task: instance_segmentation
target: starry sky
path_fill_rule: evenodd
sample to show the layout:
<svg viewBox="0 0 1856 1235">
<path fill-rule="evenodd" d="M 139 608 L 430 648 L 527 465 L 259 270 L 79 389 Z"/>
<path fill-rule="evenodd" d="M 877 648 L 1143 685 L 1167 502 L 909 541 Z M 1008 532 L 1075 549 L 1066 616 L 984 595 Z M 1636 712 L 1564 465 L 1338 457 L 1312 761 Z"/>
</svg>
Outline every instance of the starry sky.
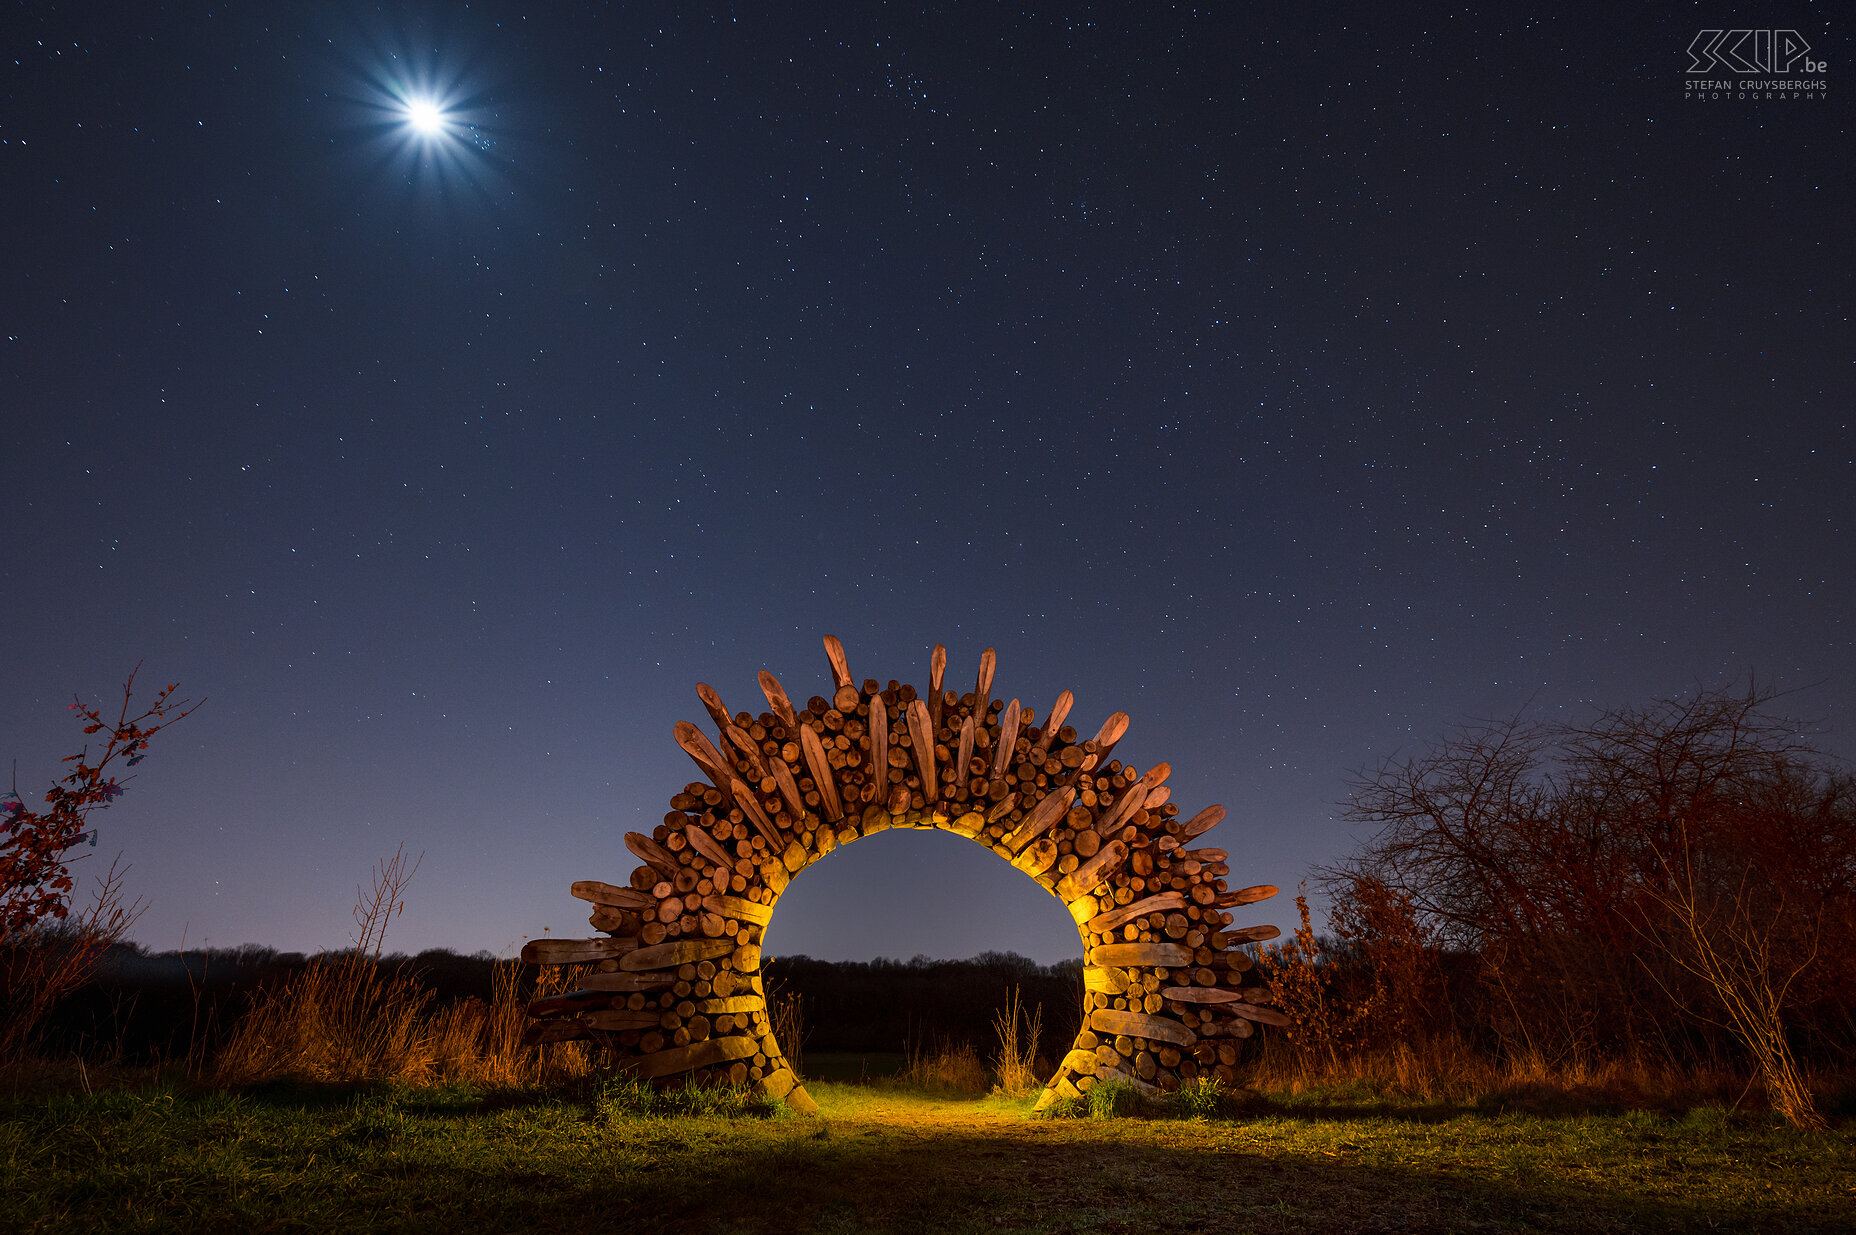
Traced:
<svg viewBox="0 0 1856 1235">
<path fill-rule="evenodd" d="M 947 645 L 950 683 L 970 690 L 982 649 L 998 649 L 995 695 L 1043 712 L 1068 687 L 1084 731 L 1121 709 L 1133 719 L 1117 755 L 1143 768 L 1166 759 L 1182 811 L 1223 802 L 1232 882 L 1295 885 L 1354 843 L 1338 811 L 1350 775 L 1474 717 L 1562 717 L 1749 677 L 1784 690 L 1836 755 L 1856 755 L 1856 450 L 1848 31 L 1838 7 L 1266 5 L 625 6 L 198 4 L 9 6 L 0 65 L 0 484 L 0 749 L 34 800 L 81 740 L 66 703 L 109 700 L 133 665 L 207 704 L 156 742 L 82 870 L 124 855 L 146 946 L 344 946 L 356 884 L 399 844 L 424 857 L 387 946 L 513 953 L 528 936 L 589 934 L 571 880 L 626 878 L 625 831 L 649 831 L 696 769 L 670 739 L 708 681 L 733 710 L 765 710 L 754 675 L 770 669 L 800 701 L 830 686 L 821 635 L 841 637 L 853 676 L 925 684 L 931 646 Z M 1080 951 L 1063 907 L 990 853 L 950 835 L 886 833 L 839 852 L 795 881 L 769 931 L 768 951 L 841 959 L 1013 950 L 1049 963 Z M 1814 98 L 1685 98 L 1696 32 L 1736 24 L 1796 29 L 1829 88 Z M 444 110 L 442 134 L 408 127 L 413 99 Z"/>
</svg>

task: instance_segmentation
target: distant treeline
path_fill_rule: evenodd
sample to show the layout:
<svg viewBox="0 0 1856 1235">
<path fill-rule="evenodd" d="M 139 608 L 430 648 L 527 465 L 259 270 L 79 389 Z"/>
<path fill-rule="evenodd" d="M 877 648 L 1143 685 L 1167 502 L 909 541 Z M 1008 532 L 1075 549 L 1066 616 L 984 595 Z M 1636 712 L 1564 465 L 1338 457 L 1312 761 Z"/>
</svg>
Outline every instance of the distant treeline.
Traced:
<svg viewBox="0 0 1856 1235">
<path fill-rule="evenodd" d="M 1017 954 L 992 952 L 968 960 L 934 960 L 920 955 L 908 961 L 827 962 L 800 955 L 768 959 L 764 969 L 772 994 L 800 1000 L 805 1050 L 828 1052 L 899 1052 L 946 1042 L 967 1042 L 984 1049 L 994 1040 L 994 1016 L 1009 1003 L 1015 987 L 1024 1008 L 1043 1007 L 1042 1054 L 1053 1059 L 1065 1049 L 1078 1028 L 1081 988 L 1080 961 L 1044 966 Z M 94 982 L 61 1003 L 45 1027 L 41 1046 L 54 1052 L 113 1058 L 127 1064 L 148 1064 L 216 1049 L 259 991 L 276 986 L 308 965 L 309 955 L 255 945 L 152 953 L 132 943 L 112 947 Z M 443 948 L 382 957 L 383 970 L 415 976 L 440 1005 L 493 998 L 492 969 L 499 959 L 486 951 L 463 955 Z"/>
</svg>

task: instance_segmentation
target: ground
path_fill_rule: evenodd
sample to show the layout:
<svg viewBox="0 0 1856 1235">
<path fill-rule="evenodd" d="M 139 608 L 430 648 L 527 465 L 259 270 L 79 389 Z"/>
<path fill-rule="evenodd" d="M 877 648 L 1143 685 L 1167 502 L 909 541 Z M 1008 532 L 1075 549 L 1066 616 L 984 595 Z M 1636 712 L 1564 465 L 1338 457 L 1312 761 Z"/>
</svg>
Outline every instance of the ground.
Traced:
<svg viewBox="0 0 1856 1235">
<path fill-rule="evenodd" d="M 1856 1227 L 1856 1137 L 1847 1128 L 1816 1137 L 1720 1110 L 1563 1116 L 1330 1099 L 1205 1118 L 1031 1119 L 1028 1100 L 936 1098 L 868 1085 L 814 1080 L 821 1117 L 639 1116 L 596 1096 L 432 1090 L 317 1090 L 277 1087 L 233 1093 L 164 1089 L 16 1102 L 0 1111 L 0 1230 L 258 1230 L 852 1232 L 1466 1231 L 1488 1229 L 1563 1231 L 1846 1231 Z"/>
</svg>

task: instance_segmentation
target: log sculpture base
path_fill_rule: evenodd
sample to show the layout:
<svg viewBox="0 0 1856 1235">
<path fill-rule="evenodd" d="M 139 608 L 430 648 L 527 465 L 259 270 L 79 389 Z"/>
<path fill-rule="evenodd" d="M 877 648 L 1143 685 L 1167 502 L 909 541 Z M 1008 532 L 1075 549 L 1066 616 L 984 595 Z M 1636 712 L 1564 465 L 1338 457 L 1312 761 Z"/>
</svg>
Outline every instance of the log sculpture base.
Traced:
<svg viewBox="0 0 1856 1235">
<path fill-rule="evenodd" d="M 843 845 L 892 827 L 934 828 L 984 844 L 1066 903 L 1085 949 L 1083 1027 L 1037 1103 L 1081 1096 L 1100 1080 L 1119 1079 L 1155 1096 L 1201 1074 L 1234 1078 L 1235 1040 L 1251 1035 L 1253 1023 L 1283 1024 L 1239 945 L 1277 936 L 1274 926 L 1231 931 L 1228 909 L 1272 896 L 1273 885 L 1226 890 L 1226 852 L 1189 846 L 1225 816 L 1219 805 L 1183 819 L 1170 798 L 1164 762 L 1142 773 L 1109 758 L 1129 719 L 1118 711 L 1087 741 L 1066 723 L 1072 694 L 1062 691 L 1042 723 L 1017 700 L 991 700 L 995 655 L 987 649 L 972 693 L 944 689 L 945 649 L 933 649 L 929 690 L 851 679 L 839 640 L 825 637 L 834 691 L 797 709 L 772 674 L 759 675 L 769 711 L 731 714 L 707 684 L 696 689 L 718 732 L 715 742 L 687 721 L 672 732 L 704 777 L 673 796 L 663 826 L 624 839 L 640 863 L 626 885 L 575 882 L 571 894 L 592 904 L 596 938 L 535 940 L 523 947 L 523 961 L 553 965 L 593 963 L 581 990 L 533 1001 L 527 1042 L 590 1040 L 607 1048 L 616 1071 L 653 1080 L 750 1086 L 804 1113 L 816 1110 L 773 1036 L 760 973 L 760 942 L 779 896 L 797 872 Z"/>
</svg>

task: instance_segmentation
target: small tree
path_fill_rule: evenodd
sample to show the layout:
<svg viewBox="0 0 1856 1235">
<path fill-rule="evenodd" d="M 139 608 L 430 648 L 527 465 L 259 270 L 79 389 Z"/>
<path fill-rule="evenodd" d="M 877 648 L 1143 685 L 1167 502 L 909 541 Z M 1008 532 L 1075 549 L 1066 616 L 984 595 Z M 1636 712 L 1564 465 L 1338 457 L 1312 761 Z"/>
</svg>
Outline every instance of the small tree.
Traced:
<svg viewBox="0 0 1856 1235">
<path fill-rule="evenodd" d="M 77 700 L 69 707 L 85 720 L 84 735 L 108 734 L 102 749 L 93 759 L 90 743 L 63 761 L 76 767 L 46 793 L 44 810 L 28 810 L 16 789 L 0 798 L 0 979 L 8 993 L 0 1019 L 0 1060 L 18 1060 L 43 1016 L 64 995 L 88 979 L 106 948 L 123 937 L 140 912 L 140 902 L 123 903 L 121 870 L 114 864 L 100 880 L 95 899 L 72 916 L 74 881 L 69 870 L 74 848 L 97 841 L 88 817 L 121 796 L 126 787 L 110 770 L 118 761 L 130 768 L 144 759 L 152 735 L 190 714 L 197 705 L 173 701 L 174 683 L 163 688 L 152 705 L 131 718 L 134 671 L 124 684 L 122 705 L 115 722 L 106 722 L 100 710 Z"/>
</svg>

